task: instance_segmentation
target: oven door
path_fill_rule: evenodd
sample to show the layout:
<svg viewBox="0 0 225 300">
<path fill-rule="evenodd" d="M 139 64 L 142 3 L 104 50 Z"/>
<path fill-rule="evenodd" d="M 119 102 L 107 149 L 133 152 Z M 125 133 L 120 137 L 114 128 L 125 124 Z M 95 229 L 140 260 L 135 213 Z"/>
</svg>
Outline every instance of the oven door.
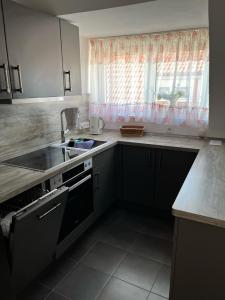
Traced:
<svg viewBox="0 0 225 300">
<path fill-rule="evenodd" d="M 79 176 L 65 185 L 69 187 L 69 192 L 65 210 L 61 229 L 59 237 L 59 242 L 63 241 L 72 231 L 94 211 L 93 196 L 93 187 L 92 176 L 91 172 L 89 172 L 80 176 Z"/>
</svg>

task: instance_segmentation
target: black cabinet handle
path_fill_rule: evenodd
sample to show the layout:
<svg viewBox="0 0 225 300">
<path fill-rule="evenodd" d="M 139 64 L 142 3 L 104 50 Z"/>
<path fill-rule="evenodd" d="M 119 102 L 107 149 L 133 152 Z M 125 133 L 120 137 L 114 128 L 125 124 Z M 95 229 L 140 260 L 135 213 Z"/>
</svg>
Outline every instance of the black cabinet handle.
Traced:
<svg viewBox="0 0 225 300">
<path fill-rule="evenodd" d="M 14 87 L 16 88 L 14 88 L 14 92 L 18 92 L 22 94 L 23 92 L 23 87 L 22 80 L 21 69 L 20 65 L 16 65 L 18 66 L 12 66 L 12 70 L 15 71 L 17 71 L 18 74 L 19 88 Z"/>
<path fill-rule="evenodd" d="M 0 69 L 3 69 L 4 71 L 5 80 L 6 88 L 4 89 L 0 88 L 0 94 L 1 92 L 5 92 L 9 94 L 10 94 L 11 90 L 10 89 L 9 79 L 7 66 L 6 64 L 2 64 L 1 66 L 0 64 Z"/>
<path fill-rule="evenodd" d="M 159 158 L 158 167 L 158 171 L 162 170 L 161 169 L 162 163 L 162 153 L 160 150 Z"/>
<path fill-rule="evenodd" d="M 146 151 L 145 155 L 146 161 L 149 166 L 153 168 L 155 163 L 155 152 L 150 150 L 149 152 L 149 150 L 147 151 Z"/>
<path fill-rule="evenodd" d="M 51 213 L 55 210 L 60 206 L 63 204 L 61 203 L 59 203 L 52 208 L 43 214 L 39 216 L 38 217 L 39 220 L 43 219 L 45 217 Z"/>
<path fill-rule="evenodd" d="M 71 71 L 70 70 L 68 71 L 64 71 L 64 89 L 65 91 L 69 91 L 72 92 L 71 76 Z M 67 88 L 66 80 L 66 76 L 68 75 L 69 83 L 69 88 Z"/>
<path fill-rule="evenodd" d="M 98 190 L 100 189 L 100 183 L 99 179 L 100 173 L 98 172 L 94 174 L 95 180 L 96 178 L 95 183 L 95 189 Z"/>
</svg>

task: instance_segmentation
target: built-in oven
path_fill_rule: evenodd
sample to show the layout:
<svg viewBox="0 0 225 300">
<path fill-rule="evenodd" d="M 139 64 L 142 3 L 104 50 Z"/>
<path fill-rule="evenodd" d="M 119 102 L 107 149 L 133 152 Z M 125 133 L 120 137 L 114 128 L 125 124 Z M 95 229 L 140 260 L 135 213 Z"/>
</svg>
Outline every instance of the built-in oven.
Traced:
<svg viewBox="0 0 225 300">
<path fill-rule="evenodd" d="M 50 189 L 54 189 L 58 186 L 63 186 L 68 187 L 69 191 L 66 202 L 58 243 L 60 243 L 73 233 L 79 225 L 83 222 L 92 214 L 94 210 L 93 193 L 92 165 L 92 159 L 89 159 L 71 169 L 70 170 L 56 176 L 49 181 Z"/>
</svg>

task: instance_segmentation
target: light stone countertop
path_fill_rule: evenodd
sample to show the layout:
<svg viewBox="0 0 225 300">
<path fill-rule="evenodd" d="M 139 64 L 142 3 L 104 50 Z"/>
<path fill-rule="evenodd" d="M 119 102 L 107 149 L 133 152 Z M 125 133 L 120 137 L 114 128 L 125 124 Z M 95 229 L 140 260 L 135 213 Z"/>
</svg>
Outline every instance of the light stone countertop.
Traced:
<svg viewBox="0 0 225 300">
<path fill-rule="evenodd" d="M 195 138 L 157 135 L 153 134 L 148 134 L 142 137 L 135 138 L 123 137 L 118 132 L 106 131 L 102 135 L 96 136 L 86 134 L 78 136 L 106 141 L 106 143 L 66 162 L 44 172 L 40 172 L 16 167 L 6 166 L 0 163 L 0 203 L 4 202 L 16 195 L 44 181 L 58 173 L 63 172 L 83 161 L 119 143 L 142 145 L 152 147 L 157 147 L 199 151 L 196 159 L 183 185 L 173 206 L 173 215 L 183 218 L 218 226 L 225 227 L 225 145 L 219 146 L 210 146 L 209 141 Z M 27 149 L 26 153 L 38 149 L 34 149 Z"/>
</svg>

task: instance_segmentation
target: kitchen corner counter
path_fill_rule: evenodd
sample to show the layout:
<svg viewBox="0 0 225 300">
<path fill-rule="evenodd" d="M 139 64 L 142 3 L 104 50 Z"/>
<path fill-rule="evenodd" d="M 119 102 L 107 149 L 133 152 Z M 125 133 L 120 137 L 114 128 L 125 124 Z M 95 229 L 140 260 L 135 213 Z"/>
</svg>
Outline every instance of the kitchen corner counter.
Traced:
<svg viewBox="0 0 225 300">
<path fill-rule="evenodd" d="M 199 151 L 198 155 L 181 189 L 173 206 L 173 216 L 218 226 L 225 227 L 225 145 L 219 146 L 210 146 L 208 140 L 204 140 L 195 138 L 167 136 L 150 134 L 137 138 L 122 137 L 117 131 L 105 131 L 102 135 L 96 136 L 85 134 L 78 137 L 93 138 L 97 140 L 107 141 L 106 143 L 66 162 L 45 172 L 41 172 L 15 167 L 0 165 L 0 203 L 6 201 L 12 197 L 38 184 L 59 173 L 67 170 L 81 162 L 119 143 L 132 144 L 153 147 L 171 148 L 190 151 Z M 37 149 L 27 149 L 26 153 L 32 151 Z M 17 156 L 25 153 L 16 154 Z"/>
<path fill-rule="evenodd" d="M 199 152 L 195 161 L 179 193 L 173 206 L 173 214 L 178 217 L 209 224 L 225 228 L 225 145 L 219 146 L 211 146 L 207 143 Z"/>
</svg>

